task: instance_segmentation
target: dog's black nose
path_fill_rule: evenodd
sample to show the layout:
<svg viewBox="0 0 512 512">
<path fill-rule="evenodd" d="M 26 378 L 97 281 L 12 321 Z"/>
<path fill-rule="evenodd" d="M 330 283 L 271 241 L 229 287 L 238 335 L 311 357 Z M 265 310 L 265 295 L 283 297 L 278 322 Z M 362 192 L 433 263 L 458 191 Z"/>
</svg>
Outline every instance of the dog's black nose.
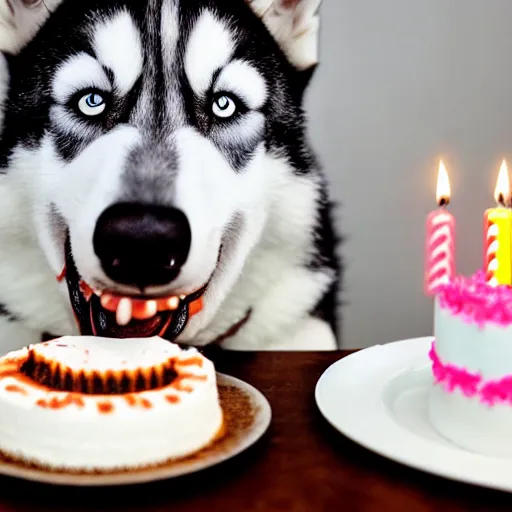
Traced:
<svg viewBox="0 0 512 512">
<path fill-rule="evenodd" d="M 132 203 L 118 203 L 105 210 L 97 221 L 93 239 L 94 250 L 101 262 L 103 269 L 109 278 L 119 283 L 137 286 L 142 289 L 152 286 L 168 284 L 177 277 L 188 256 L 191 243 L 191 230 L 187 218 L 183 212 L 175 208 Z"/>
</svg>

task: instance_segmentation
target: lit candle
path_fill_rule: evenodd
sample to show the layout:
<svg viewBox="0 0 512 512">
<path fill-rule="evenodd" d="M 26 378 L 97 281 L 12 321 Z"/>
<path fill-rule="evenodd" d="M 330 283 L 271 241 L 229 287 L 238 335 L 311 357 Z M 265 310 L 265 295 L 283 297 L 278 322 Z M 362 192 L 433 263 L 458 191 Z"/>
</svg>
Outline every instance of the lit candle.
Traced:
<svg viewBox="0 0 512 512">
<path fill-rule="evenodd" d="M 505 159 L 501 166 L 494 195 L 498 207 L 489 209 L 485 212 L 484 223 L 484 252 L 486 276 L 487 282 L 491 285 L 495 286 L 500 285 L 512 285 L 511 251 L 512 235 L 512 211 L 507 206 L 510 201 L 510 185 L 508 167 Z"/>
<path fill-rule="evenodd" d="M 428 215 L 426 229 L 427 233 L 426 238 L 426 248 L 425 289 L 425 293 L 430 296 L 434 295 L 439 286 L 448 282 L 455 276 L 455 220 L 452 214 L 446 210 L 450 201 L 451 191 L 447 171 L 442 160 L 439 166 L 436 197 L 439 208 Z"/>
</svg>

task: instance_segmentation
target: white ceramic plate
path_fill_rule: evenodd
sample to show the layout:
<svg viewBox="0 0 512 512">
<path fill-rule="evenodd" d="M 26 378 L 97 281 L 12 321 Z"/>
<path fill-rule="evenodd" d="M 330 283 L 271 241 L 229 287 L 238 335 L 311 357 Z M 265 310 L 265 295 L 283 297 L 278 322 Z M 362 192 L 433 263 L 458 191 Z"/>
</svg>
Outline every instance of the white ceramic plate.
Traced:
<svg viewBox="0 0 512 512">
<path fill-rule="evenodd" d="M 335 363 L 327 369 L 318 382 L 316 389 L 316 402 L 322 414 L 334 427 L 347 437 L 366 448 L 395 461 L 439 476 L 463 482 L 506 491 L 512 491 L 512 459 L 491 457 L 468 452 L 444 439 L 430 425 L 427 415 L 427 394 L 432 382 L 428 353 L 433 337 L 408 340 L 377 346 L 357 352 Z"/>
<path fill-rule="evenodd" d="M 181 476 L 211 467 L 235 456 L 253 445 L 268 429 L 271 419 L 271 409 L 267 400 L 258 390 L 246 383 L 233 377 L 217 374 L 220 396 L 224 411 L 227 431 L 224 438 L 205 450 L 187 459 L 171 462 L 157 467 L 133 471 L 91 474 L 77 474 L 62 472 L 52 472 L 37 468 L 24 466 L 23 464 L 0 460 L 0 474 L 45 483 L 78 486 L 104 486 L 136 484 Z M 236 418 L 234 414 L 243 415 L 243 418 Z"/>
</svg>

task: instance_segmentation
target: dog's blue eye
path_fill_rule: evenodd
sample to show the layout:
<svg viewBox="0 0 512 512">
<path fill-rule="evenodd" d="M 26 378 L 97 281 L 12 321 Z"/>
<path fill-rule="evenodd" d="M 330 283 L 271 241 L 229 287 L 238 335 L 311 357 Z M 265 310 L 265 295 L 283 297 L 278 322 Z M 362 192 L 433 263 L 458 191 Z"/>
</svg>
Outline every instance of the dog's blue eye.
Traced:
<svg viewBox="0 0 512 512">
<path fill-rule="evenodd" d="M 81 112 L 85 115 L 90 117 L 99 115 L 99 114 L 103 113 L 106 107 L 105 99 L 101 94 L 92 92 L 94 93 L 89 93 L 81 97 L 78 103 L 78 107 Z"/>
<path fill-rule="evenodd" d="M 223 94 L 219 96 L 214 99 L 212 107 L 213 114 L 218 117 L 224 119 L 229 118 L 235 115 L 238 109 L 237 104 L 233 98 L 228 95 Z"/>
<path fill-rule="evenodd" d="M 223 96 L 218 99 L 217 104 L 220 109 L 225 110 L 229 105 L 229 99 L 225 96 Z"/>
<path fill-rule="evenodd" d="M 97 107 L 104 103 L 103 99 L 100 95 L 96 94 L 91 94 L 87 96 L 86 101 L 87 105 L 92 108 Z"/>
</svg>

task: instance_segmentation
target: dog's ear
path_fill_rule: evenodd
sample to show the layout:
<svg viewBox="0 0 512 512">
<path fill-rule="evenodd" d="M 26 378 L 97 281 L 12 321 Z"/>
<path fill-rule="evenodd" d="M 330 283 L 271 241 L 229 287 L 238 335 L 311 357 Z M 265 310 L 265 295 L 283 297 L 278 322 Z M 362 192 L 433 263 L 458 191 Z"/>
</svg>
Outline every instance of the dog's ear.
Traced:
<svg viewBox="0 0 512 512">
<path fill-rule="evenodd" d="M 0 0 L 0 51 L 15 54 L 33 38 L 42 24 L 46 21 L 51 12 L 62 0 Z"/>
<path fill-rule="evenodd" d="M 307 70 L 314 67 L 318 62 L 318 46 L 319 20 L 318 9 L 322 0 L 245 0 L 259 18 L 260 17 L 266 26 L 283 50 L 292 64 L 300 71 Z"/>
</svg>

